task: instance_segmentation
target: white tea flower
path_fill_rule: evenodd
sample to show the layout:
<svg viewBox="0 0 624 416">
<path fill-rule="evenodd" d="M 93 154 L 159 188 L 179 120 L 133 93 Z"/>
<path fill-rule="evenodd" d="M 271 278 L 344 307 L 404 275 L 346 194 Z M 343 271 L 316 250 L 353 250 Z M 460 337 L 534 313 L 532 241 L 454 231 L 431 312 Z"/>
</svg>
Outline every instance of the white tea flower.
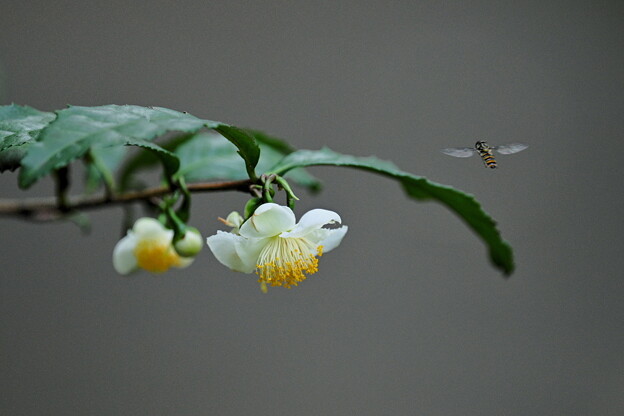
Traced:
<svg viewBox="0 0 624 416">
<path fill-rule="evenodd" d="M 192 257 L 180 257 L 172 245 L 173 231 L 166 228 L 159 222 L 152 218 L 141 218 L 135 222 L 134 226 L 115 246 L 113 254 L 113 264 L 116 271 L 121 274 L 128 274 L 140 268 L 153 273 L 162 273 L 173 267 L 183 268 L 188 266 L 194 261 Z"/>
<path fill-rule="evenodd" d="M 207 238 L 207 244 L 219 262 L 233 270 L 245 273 L 256 272 L 264 292 L 268 286 L 282 286 L 288 288 L 295 286 L 309 275 L 318 271 L 318 257 L 338 246 L 347 231 L 348 227 L 332 228 L 324 228 L 325 225 L 340 224 L 341 220 L 337 213 L 322 209 L 314 209 L 303 215 L 297 224 L 293 211 L 290 208 L 273 203 L 267 203 L 258 207 L 253 215 L 237 229 L 238 233 L 218 231 L 216 235 Z"/>
</svg>

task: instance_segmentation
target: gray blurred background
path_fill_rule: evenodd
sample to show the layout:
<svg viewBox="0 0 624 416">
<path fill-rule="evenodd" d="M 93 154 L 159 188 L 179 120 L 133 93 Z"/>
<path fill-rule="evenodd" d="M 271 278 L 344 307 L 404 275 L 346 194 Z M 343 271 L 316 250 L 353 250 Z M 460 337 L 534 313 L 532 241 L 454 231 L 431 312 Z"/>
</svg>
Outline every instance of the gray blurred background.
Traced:
<svg viewBox="0 0 624 416">
<path fill-rule="evenodd" d="M 338 211 L 351 229 L 340 247 L 322 258 L 319 272 L 294 290 L 273 289 L 263 296 L 253 276 L 228 271 L 206 249 L 191 268 L 155 277 L 143 272 L 126 279 L 114 273 L 110 254 L 120 235 L 120 208 L 91 212 L 93 231 L 86 237 L 70 223 L 36 224 L 0 217 L 0 413 L 8 415 L 392 415 L 624 415 L 624 292 L 622 242 L 624 121 L 624 3 L 620 1 L 458 2 L 427 1 L 251 2 L 164 1 L 147 2 L 4 1 L 0 18 L 1 103 L 26 104 L 45 111 L 73 105 L 131 104 L 163 106 L 207 118 L 265 130 L 303 148 L 329 147 L 342 152 L 394 160 L 401 168 L 476 195 L 516 251 L 517 272 L 507 281 L 488 263 L 484 246 L 455 216 L 439 204 L 410 202 L 394 182 L 363 172 L 319 167 L 312 172 L 326 181 L 325 191 L 316 197 L 301 190 L 297 216 L 316 206 Z M 221 227 L 215 219 L 243 206 L 245 194 L 224 193 L 196 195 L 191 223 L 208 236 Z M 498 170 L 484 169 L 479 159 L 454 159 L 440 153 L 441 147 L 473 145 L 478 138 L 497 145 L 520 140 L 531 147 L 518 155 L 500 156 Z M 51 195 L 51 182 L 43 181 L 26 194 L 16 189 L 17 174 L 1 175 L 2 198 Z"/>
</svg>

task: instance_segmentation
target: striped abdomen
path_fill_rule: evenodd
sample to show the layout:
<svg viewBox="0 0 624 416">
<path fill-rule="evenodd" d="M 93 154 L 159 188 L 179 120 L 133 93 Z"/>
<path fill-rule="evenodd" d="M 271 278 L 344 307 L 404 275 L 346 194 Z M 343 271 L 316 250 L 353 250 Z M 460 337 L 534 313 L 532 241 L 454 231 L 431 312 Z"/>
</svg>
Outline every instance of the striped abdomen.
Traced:
<svg viewBox="0 0 624 416">
<path fill-rule="evenodd" d="M 497 163 L 492 153 L 491 147 L 486 149 L 481 149 L 480 148 L 479 153 L 486 167 L 492 168 L 492 169 L 497 167 Z"/>
</svg>

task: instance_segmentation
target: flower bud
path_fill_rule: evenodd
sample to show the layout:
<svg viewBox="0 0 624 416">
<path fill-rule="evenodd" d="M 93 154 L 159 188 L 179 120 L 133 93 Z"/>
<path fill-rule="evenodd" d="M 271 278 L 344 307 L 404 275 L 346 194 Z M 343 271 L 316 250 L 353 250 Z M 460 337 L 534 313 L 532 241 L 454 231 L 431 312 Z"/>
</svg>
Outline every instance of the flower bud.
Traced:
<svg viewBox="0 0 624 416">
<path fill-rule="evenodd" d="M 176 251 L 180 256 L 185 257 L 193 257 L 197 255 L 201 250 L 203 246 L 203 239 L 201 235 L 197 229 L 192 227 L 187 227 L 185 233 L 179 240 L 174 243 L 174 247 Z"/>
</svg>

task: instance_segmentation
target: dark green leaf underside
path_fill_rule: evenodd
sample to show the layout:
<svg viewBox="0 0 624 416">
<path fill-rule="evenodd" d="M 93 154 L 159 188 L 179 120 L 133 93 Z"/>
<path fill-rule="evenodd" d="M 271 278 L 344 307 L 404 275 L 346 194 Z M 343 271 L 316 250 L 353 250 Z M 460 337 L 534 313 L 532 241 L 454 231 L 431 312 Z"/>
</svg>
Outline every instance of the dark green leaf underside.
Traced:
<svg viewBox="0 0 624 416">
<path fill-rule="evenodd" d="M 255 169 L 260 157 L 260 149 L 252 135 L 243 129 L 232 126 L 222 125 L 214 129 L 231 142 L 238 148 L 238 152 L 244 160 L 247 173 L 249 178 L 253 180 L 255 179 Z"/>
<path fill-rule="evenodd" d="M 174 152 L 180 157 L 181 163 L 179 174 L 185 177 L 187 183 L 212 180 L 236 180 L 248 178 L 244 162 L 238 154 L 235 146 L 220 135 L 208 132 L 198 133 L 198 134 L 178 147 Z M 283 158 L 284 154 L 273 147 L 267 145 L 260 141 L 259 145 L 261 152 L 257 167 L 258 172 L 264 172 L 274 165 Z M 318 180 L 302 169 L 296 169 L 288 174 L 288 178 L 298 185 L 304 186 L 313 191 L 320 189 L 320 184 Z"/>
<path fill-rule="evenodd" d="M 445 205 L 459 216 L 484 241 L 488 248 L 491 261 L 506 275 L 510 275 L 514 270 L 513 253 L 509 244 L 503 240 L 496 226 L 496 222 L 485 212 L 473 196 L 466 194 L 451 187 L 435 183 L 421 177 L 402 171 L 391 162 L 381 160 L 374 157 L 361 157 L 339 154 L 327 148 L 317 151 L 303 150 L 297 151 L 287 156 L 270 170 L 275 173 L 283 174 L 292 169 L 320 165 L 344 166 L 366 170 L 398 180 L 408 195 L 413 198 L 420 200 L 435 200 Z"/>
<path fill-rule="evenodd" d="M 138 146 L 153 152 L 162 163 L 166 174 L 169 177 L 173 176 L 178 170 L 180 166 L 179 158 L 174 154 L 154 143 L 146 140 L 129 138 L 123 143 L 127 146 Z"/>
<path fill-rule="evenodd" d="M 265 145 L 279 152 L 284 155 L 289 154 L 297 150 L 283 140 L 273 136 L 271 136 L 261 131 L 247 128 L 243 129 L 251 136 L 254 137 L 257 142 Z"/>
<path fill-rule="evenodd" d="M 115 146 L 103 147 L 95 146 L 91 148 L 90 155 L 90 159 L 97 159 L 104 169 L 112 176 L 112 172 L 116 171 L 121 163 L 127 152 L 126 147 Z M 91 163 L 87 163 L 85 189 L 87 193 L 94 192 L 100 185 L 103 181 L 102 173 L 93 161 Z M 140 152 L 142 154 L 153 155 L 149 152 Z M 154 159 L 158 162 L 158 160 L 154 155 Z"/>
<path fill-rule="evenodd" d="M 134 176 L 140 171 L 152 168 L 159 163 L 159 159 L 154 153 L 148 152 L 138 152 L 128 159 L 125 162 L 119 174 L 119 186 L 120 190 L 125 190 L 136 185 L 132 182 Z M 178 135 L 158 144 L 163 148 L 174 153 L 177 148 L 197 135 L 206 134 L 201 132 L 199 133 L 189 133 Z"/>
</svg>

